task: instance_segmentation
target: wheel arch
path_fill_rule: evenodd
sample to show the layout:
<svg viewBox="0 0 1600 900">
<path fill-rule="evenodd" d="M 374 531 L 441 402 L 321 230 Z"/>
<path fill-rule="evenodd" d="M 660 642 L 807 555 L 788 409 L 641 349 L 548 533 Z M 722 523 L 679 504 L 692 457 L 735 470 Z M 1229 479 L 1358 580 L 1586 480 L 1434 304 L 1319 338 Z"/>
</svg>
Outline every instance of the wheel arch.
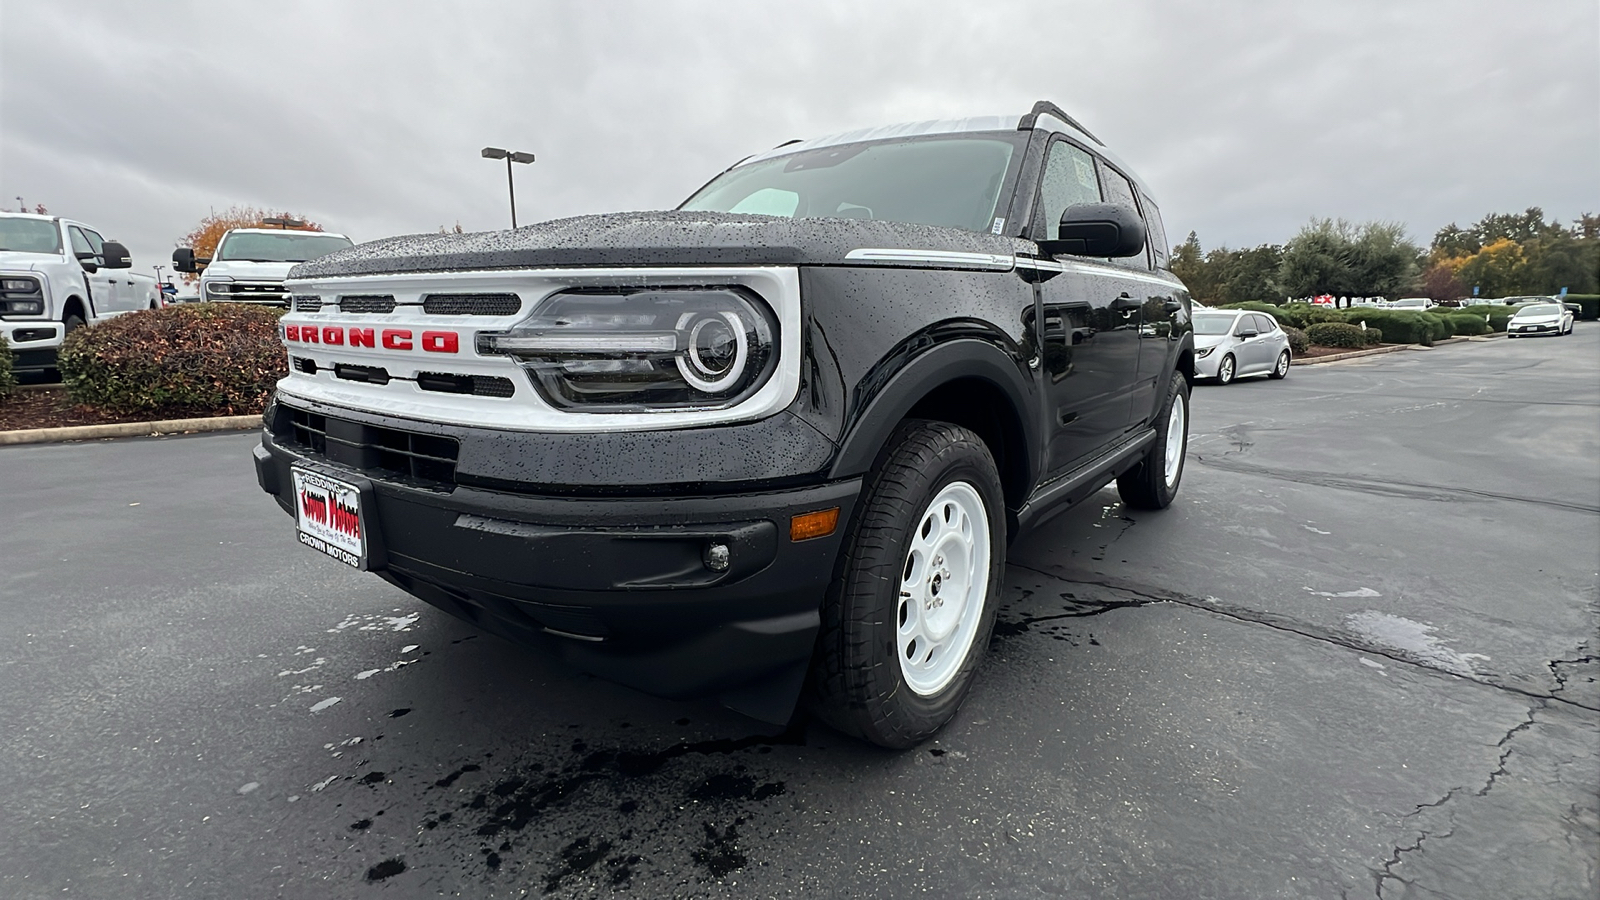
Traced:
<svg viewBox="0 0 1600 900">
<path fill-rule="evenodd" d="M 75 311 L 87 323 L 90 319 L 87 302 L 75 294 L 68 297 L 62 306 L 61 321 L 64 322 Z"/>
<path fill-rule="evenodd" d="M 1034 487 L 1038 451 L 1037 426 L 1032 415 L 1034 392 L 1015 361 L 994 345 L 973 338 L 938 345 L 916 357 L 893 375 L 863 407 L 848 430 L 829 474 L 833 478 L 853 477 L 867 472 L 885 450 L 896 427 L 907 418 L 923 418 L 947 422 L 971 429 L 983 439 L 996 461 L 1008 511 L 1008 530 L 1015 529 L 1014 513 L 1026 500 Z"/>
</svg>

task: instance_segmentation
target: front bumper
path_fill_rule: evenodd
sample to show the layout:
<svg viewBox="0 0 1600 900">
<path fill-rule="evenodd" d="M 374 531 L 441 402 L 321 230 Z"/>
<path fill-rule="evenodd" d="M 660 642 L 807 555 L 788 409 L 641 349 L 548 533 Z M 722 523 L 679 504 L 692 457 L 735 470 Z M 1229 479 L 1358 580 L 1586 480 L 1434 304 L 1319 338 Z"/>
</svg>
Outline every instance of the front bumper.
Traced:
<svg viewBox="0 0 1600 900">
<path fill-rule="evenodd" d="M 45 320 L 0 320 L 0 336 L 4 337 L 13 354 L 13 370 L 18 371 L 37 371 L 57 366 L 59 349 L 64 339 L 64 327 L 62 323 Z"/>
<path fill-rule="evenodd" d="M 813 650 L 821 606 L 861 483 L 858 479 L 786 489 L 648 496 L 643 487 L 629 495 L 576 497 L 433 483 L 357 469 L 267 433 L 254 453 L 259 484 L 293 515 L 291 465 L 303 462 L 373 486 L 369 528 L 382 546 L 384 563 L 377 574 L 425 601 L 520 643 L 549 646 L 576 667 L 649 693 L 669 697 L 719 696 L 731 707 L 769 721 L 787 720 Z M 835 507 L 840 508 L 839 524 L 830 536 L 798 542 L 789 540 L 791 516 Z M 714 572 L 704 562 L 706 546 L 715 541 L 731 548 L 728 569 Z"/>
<path fill-rule="evenodd" d="M 1560 322 L 1554 323 L 1543 323 L 1532 325 L 1520 325 L 1508 328 L 1507 332 L 1508 336 L 1556 335 L 1563 330 Z"/>
</svg>

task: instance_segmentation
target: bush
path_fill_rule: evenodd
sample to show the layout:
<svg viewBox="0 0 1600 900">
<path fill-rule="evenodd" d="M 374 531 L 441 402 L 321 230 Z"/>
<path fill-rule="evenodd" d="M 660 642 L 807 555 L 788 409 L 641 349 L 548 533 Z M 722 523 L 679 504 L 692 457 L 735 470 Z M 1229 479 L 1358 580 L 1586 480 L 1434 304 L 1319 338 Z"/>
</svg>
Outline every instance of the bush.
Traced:
<svg viewBox="0 0 1600 900">
<path fill-rule="evenodd" d="M 13 369 L 14 359 L 7 340 L 4 336 L 0 336 L 0 399 L 11 393 L 16 384 Z"/>
<path fill-rule="evenodd" d="M 1577 304 L 1582 308 L 1576 317 L 1583 320 L 1595 320 L 1600 317 L 1600 294 L 1581 295 L 1577 294 L 1570 294 L 1565 298 L 1565 302 Z"/>
<path fill-rule="evenodd" d="M 1283 329 L 1289 339 L 1290 348 L 1293 355 L 1298 357 L 1306 352 L 1310 343 L 1305 331 L 1290 325 L 1282 325 Z"/>
<path fill-rule="evenodd" d="M 206 414 L 243 414 L 261 411 L 278 380 L 287 374 L 286 356 L 278 335 L 277 321 L 283 310 L 203 302 L 130 313 L 89 328 L 75 330 L 64 342 L 58 365 L 71 400 L 121 413 Z"/>
<path fill-rule="evenodd" d="M 1329 322 L 1321 322 L 1310 325 L 1306 331 L 1306 335 L 1312 344 L 1328 347 L 1356 349 L 1360 349 L 1369 345 L 1368 333 L 1363 331 L 1359 326 L 1345 323 Z"/>
<path fill-rule="evenodd" d="M 1386 342 L 1392 343 L 1432 345 L 1435 340 L 1442 340 L 1451 336 L 1450 326 L 1440 315 L 1414 311 L 1381 309 L 1347 310 L 1347 321 L 1356 324 L 1363 322 L 1380 329 Z"/>
<path fill-rule="evenodd" d="M 1441 315 L 1456 336 L 1465 336 L 1480 335 L 1488 333 L 1492 330 L 1490 325 L 1485 322 L 1484 314 L 1465 311 L 1452 310 Z"/>
</svg>

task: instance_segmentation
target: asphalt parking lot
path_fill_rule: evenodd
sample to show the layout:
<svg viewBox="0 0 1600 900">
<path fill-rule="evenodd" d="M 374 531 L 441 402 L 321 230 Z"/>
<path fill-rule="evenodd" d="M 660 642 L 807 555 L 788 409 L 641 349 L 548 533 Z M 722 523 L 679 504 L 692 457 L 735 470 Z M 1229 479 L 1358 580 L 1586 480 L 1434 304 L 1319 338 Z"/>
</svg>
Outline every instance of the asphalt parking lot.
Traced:
<svg viewBox="0 0 1600 900">
<path fill-rule="evenodd" d="M 1294 369 L 1288 380 L 1196 389 L 1192 455 L 1178 503 L 1165 513 L 1128 513 L 1109 490 L 1012 548 L 1001 623 L 978 685 L 954 724 L 921 749 L 886 754 L 805 722 L 779 734 L 710 704 L 661 702 L 578 674 L 474 630 L 384 584 L 298 547 L 289 520 L 253 483 L 250 434 L 0 448 L 6 529 L 0 593 L 0 897 L 556 896 L 721 897 L 1595 897 L 1600 877 L 1600 326 L 1586 322 L 1569 338 L 1463 344 Z"/>
</svg>

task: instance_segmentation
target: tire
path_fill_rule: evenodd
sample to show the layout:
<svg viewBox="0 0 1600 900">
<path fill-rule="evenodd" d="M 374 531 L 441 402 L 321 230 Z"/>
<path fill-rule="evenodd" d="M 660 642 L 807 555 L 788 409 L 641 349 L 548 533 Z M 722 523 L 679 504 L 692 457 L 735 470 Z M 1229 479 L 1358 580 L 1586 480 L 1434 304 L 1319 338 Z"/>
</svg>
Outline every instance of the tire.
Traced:
<svg viewBox="0 0 1600 900">
<path fill-rule="evenodd" d="M 1274 368 L 1269 375 L 1270 379 L 1281 380 L 1287 377 L 1291 364 L 1291 354 L 1289 350 L 1285 349 L 1280 354 Z"/>
<path fill-rule="evenodd" d="M 1219 364 L 1217 379 L 1218 385 L 1226 385 L 1231 383 L 1235 379 L 1236 365 L 1236 361 L 1232 354 L 1226 354 Z"/>
<path fill-rule="evenodd" d="M 1160 423 L 1156 439 L 1139 463 L 1117 478 L 1118 495 L 1129 508 L 1152 510 L 1164 509 L 1172 503 L 1180 486 L 1186 460 L 1189 414 L 1189 385 L 1181 374 L 1174 373 L 1161 412 L 1156 421 Z"/>
<path fill-rule="evenodd" d="M 63 321 L 65 327 L 64 334 L 70 334 L 75 330 L 86 325 L 85 321 L 79 314 L 73 313 L 67 316 Z"/>
<path fill-rule="evenodd" d="M 1004 497 L 994 459 L 980 437 L 966 428 L 938 421 L 906 420 L 897 429 L 867 479 L 862 503 L 848 530 L 837 573 L 822 610 L 822 624 L 807 690 L 807 704 L 820 719 L 842 732 L 885 748 L 906 749 L 932 736 L 952 718 L 963 702 L 991 636 L 1002 578 L 1005 546 Z"/>
</svg>

